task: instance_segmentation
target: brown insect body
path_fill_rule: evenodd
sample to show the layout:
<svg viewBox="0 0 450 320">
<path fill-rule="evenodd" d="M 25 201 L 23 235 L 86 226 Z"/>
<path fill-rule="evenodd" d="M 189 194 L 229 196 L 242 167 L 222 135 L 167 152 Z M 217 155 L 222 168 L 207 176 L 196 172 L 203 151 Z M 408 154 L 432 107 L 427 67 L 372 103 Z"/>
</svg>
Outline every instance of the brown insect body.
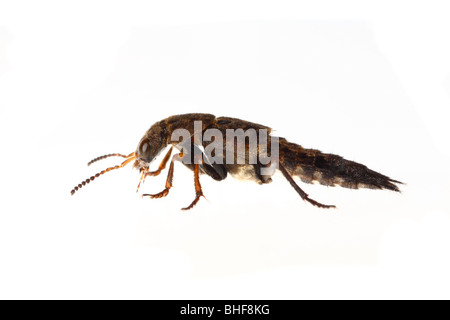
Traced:
<svg viewBox="0 0 450 320">
<path fill-rule="evenodd" d="M 284 139 L 280 139 L 280 161 L 291 175 L 298 176 L 304 183 L 311 183 L 316 181 L 325 186 L 334 186 L 338 185 L 342 187 L 354 189 L 362 188 L 379 189 L 387 189 L 395 191 L 400 191 L 394 183 L 401 183 L 388 177 L 374 171 L 361 164 L 347 160 L 338 155 L 322 153 L 321 151 L 312 149 L 306 149 L 296 144 L 288 142 Z"/>
<path fill-rule="evenodd" d="M 259 130 L 264 128 L 270 135 L 271 129 L 265 126 L 234 118 L 224 117 L 219 117 L 209 114 L 194 113 L 172 116 L 155 123 L 145 134 L 139 143 L 135 152 L 127 156 L 116 154 L 107 155 L 127 158 L 120 166 L 109 168 L 90 178 L 72 190 L 72 194 L 84 185 L 104 173 L 124 166 L 134 160 L 134 167 L 139 169 L 142 174 L 140 185 L 147 176 L 156 176 L 164 169 L 170 158 L 170 164 L 165 189 L 156 195 L 144 194 L 143 197 L 158 198 L 167 196 L 172 185 L 175 161 L 182 161 L 184 165 L 194 172 L 196 198 L 186 209 L 192 208 L 203 195 L 199 178 L 200 174 L 207 175 L 218 181 L 224 180 L 228 173 L 237 178 L 255 181 L 262 184 L 271 182 L 271 175 L 261 174 L 261 169 L 267 166 L 259 162 L 253 164 L 248 161 L 251 150 L 246 139 L 245 150 L 245 162 L 240 164 L 235 161 L 231 163 L 227 163 L 225 156 L 230 149 L 226 149 L 227 141 L 223 143 L 224 149 L 222 163 L 194 162 L 194 148 L 201 147 L 193 143 L 190 152 L 185 150 L 171 157 L 173 147 L 178 147 L 178 141 L 171 141 L 172 133 L 178 129 L 188 130 L 192 138 L 196 135 L 194 121 L 200 121 L 202 134 L 209 129 L 217 129 L 225 138 L 227 129 Z M 384 189 L 399 191 L 396 185 L 402 183 L 369 169 L 365 166 L 333 154 L 327 154 L 311 149 L 306 149 L 283 138 L 279 138 L 279 149 L 278 168 L 284 176 L 303 199 L 318 207 L 329 208 L 334 206 L 324 205 L 313 200 L 297 185 L 291 176 L 298 176 L 303 182 L 310 183 L 315 181 L 326 186 L 339 186 L 356 189 L 361 188 Z M 149 172 L 149 164 L 169 145 L 170 149 L 164 158 L 157 171 Z M 269 151 L 272 137 L 269 135 L 266 143 L 258 143 L 256 152 Z M 202 147 L 206 148 L 211 141 L 202 141 Z M 93 160 L 90 163 L 101 159 L 108 156 L 102 156 Z M 235 160 L 239 155 L 233 154 Z M 191 160 L 186 164 L 187 157 Z M 203 151 L 199 151 L 205 157 Z"/>
</svg>

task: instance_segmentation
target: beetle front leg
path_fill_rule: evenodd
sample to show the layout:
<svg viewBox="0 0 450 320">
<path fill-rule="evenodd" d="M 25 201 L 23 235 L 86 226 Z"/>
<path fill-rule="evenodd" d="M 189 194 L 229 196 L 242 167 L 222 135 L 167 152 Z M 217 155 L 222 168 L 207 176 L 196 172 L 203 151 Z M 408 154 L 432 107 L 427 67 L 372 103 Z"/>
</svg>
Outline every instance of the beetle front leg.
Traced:
<svg viewBox="0 0 450 320">
<path fill-rule="evenodd" d="M 170 158 L 173 148 L 173 146 L 171 146 L 169 150 L 160 164 L 159 167 L 156 171 L 150 172 L 146 172 L 145 175 L 144 179 L 148 176 L 158 176 L 161 172 L 161 171 L 165 169 L 167 163 Z"/>
<path fill-rule="evenodd" d="M 156 194 L 144 194 L 140 197 L 150 197 L 151 199 L 155 199 L 164 197 L 168 195 L 170 188 L 174 185 L 172 185 L 174 169 L 174 162 L 177 161 L 182 161 L 183 157 L 183 153 L 179 153 L 179 154 L 173 156 L 169 167 L 168 175 L 166 180 L 165 189 L 162 191 Z"/>
<path fill-rule="evenodd" d="M 159 166 L 158 170 L 152 172 L 148 172 L 148 168 L 143 170 L 143 172 L 141 176 L 139 184 L 138 184 L 136 192 L 138 192 L 140 187 L 141 183 L 143 184 L 145 182 L 145 178 L 148 176 L 158 176 L 161 172 L 161 171 L 165 169 L 167 163 L 171 155 L 173 148 L 174 147 L 171 147 L 163 159 Z"/>
</svg>

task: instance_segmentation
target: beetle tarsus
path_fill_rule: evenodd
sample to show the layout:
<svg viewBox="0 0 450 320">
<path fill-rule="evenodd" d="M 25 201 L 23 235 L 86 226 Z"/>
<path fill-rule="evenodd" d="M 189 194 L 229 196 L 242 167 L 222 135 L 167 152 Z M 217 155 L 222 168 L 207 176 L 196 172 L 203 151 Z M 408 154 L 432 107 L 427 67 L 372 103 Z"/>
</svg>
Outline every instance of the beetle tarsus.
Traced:
<svg viewBox="0 0 450 320">
<path fill-rule="evenodd" d="M 199 193 L 201 194 L 197 194 L 196 197 L 189 206 L 186 207 L 181 209 L 182 210 L 186 211 L 191 209 L 197 204 L 201 197 L 204 197 L 206 199 L 203 194 L 204 193 Z"/>
<path fill-rule="evenodd" d="M 144 194 L 140 197 L 150 197 L 152 199 L 157 199 L 161 198 L 166 197 L 169 193 L 170 188 L 165 188 L 164 190 L 156 194 Z"/>
</svg>

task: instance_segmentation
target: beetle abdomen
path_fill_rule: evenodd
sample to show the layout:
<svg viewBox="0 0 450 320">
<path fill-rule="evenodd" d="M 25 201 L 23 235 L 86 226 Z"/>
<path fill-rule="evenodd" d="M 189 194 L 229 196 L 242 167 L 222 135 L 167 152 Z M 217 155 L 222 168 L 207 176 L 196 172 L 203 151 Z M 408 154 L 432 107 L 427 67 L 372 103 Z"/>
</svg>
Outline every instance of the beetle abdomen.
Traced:
<svg viewBox="0 0 450 320">
<path fill-rule="evenodd" d="M 398 187 L 394 184 L 402 183 L 376 172 L 359 163 L 347 160 L 337 155 L 323 153 L 318 150 L 304 148 L 299 145 L 289 142 L 284 139 L 280 138 L 280 161 L 282 164 L 291 175 L 300 177 L 303 182 L 310 183 L 317 182 L 323 185 L 330 186 L 334 186 L 338 185 L 346 188 L 359 189 L 357 188 L 385 189 L 399 191 Z"/>
</svg>

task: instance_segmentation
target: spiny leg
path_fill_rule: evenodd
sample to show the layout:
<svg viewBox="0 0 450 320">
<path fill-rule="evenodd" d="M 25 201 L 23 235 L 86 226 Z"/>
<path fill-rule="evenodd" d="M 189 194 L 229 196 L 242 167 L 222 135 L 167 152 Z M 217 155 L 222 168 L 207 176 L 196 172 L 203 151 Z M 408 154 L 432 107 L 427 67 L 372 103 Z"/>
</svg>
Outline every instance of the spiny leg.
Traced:
<svg viewBox="0 0 450 320">
<path fill-rule="evenodd" d="M 287 180 L 288 180 L 291 185 L 297 192 L 302 198 L 303 200 L 307 201 L 313 205 L 318 207 L 321 208 L 336 208 L 336 206 L 332 205 L 325 205 L 318 202 L 314 200 L 309 198 L 307 194 L 298 186 L 292 177 L 287 171 L 281 164 L 279 164 L 279 168 L 282 173 Z"/>
<path fill-rule="evenodd" d="M 174 147 L 171 147 L 163 159 L 159 166 L 158 170 L 152 172 L 148 172 L 148 168 L 143 170 L 143 172 L 141 176 L 139 184 L 138 184 L 136 192 L 138 192 L 140 187 L 141 183 L 143 184 L 145 182 L 145 178 L 148 176 L 156 176 L 160 174 L 165 168 L 168 161 L 171 155 L 173 148 Z"/>
<path fill-rule="evenodd" d="M 194 164 L 194 179 L 196 195 L 195 199 L 193 201 L 188 207 L 182 208 L 182 210 L 189 210 L 193 208 L 197 203 L 202 196 L 204 197 L 200 183 L 199 176 L 199 166 L 198 164 Z"/>
<path fill-rule="evenodd" d="M 164 190 L 156 194 L 144 194 L 140 197 L 150 197 L 151 199 L 160 198 L 167 196 L 171 187 L 173 186 L 172 183 L 173 179 L 174 167 L 174 162 L 177 161 L 181 161 L 183 157 L 183 153 L 179 153 L 179 154 L 173 156 L 170 164 L 168 173 Z"/>
</svg>

